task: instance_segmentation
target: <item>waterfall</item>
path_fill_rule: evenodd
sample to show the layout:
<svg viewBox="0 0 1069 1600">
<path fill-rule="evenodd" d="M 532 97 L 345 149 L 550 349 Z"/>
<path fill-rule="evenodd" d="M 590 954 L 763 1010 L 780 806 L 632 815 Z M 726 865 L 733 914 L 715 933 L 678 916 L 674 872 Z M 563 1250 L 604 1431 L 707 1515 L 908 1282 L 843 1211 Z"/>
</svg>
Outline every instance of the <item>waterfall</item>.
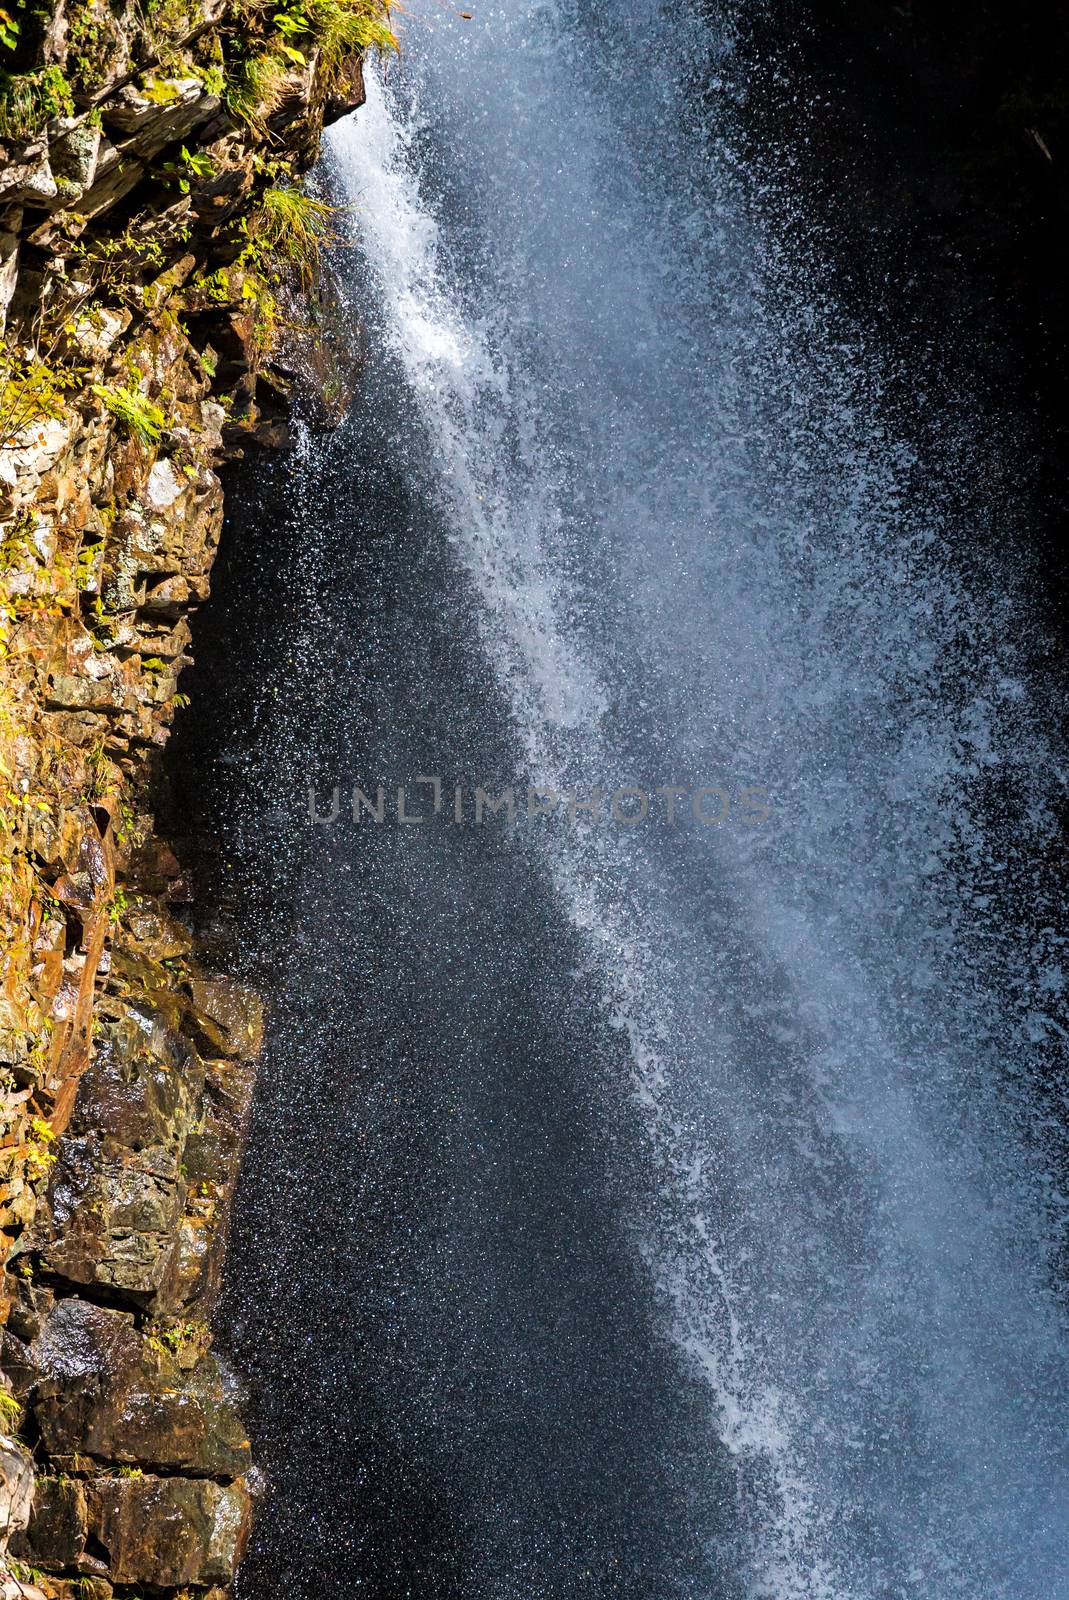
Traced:
<svg viewBox="0 0 1069 1600">
<path fill-rule="evenodd" d="M 423 1262 L 397 1268 L 399 1341 L 373 1344 L 400 1372 L 411 1360 L 421 1294 L 459 1319 L 419 1396 L 419 1435 L 465 1511 L 463 1577 L 429 1580 L 415 1594 L 767 1597 L 771 1600 L 1045 1600 L 1069 1593 L 1065 1331 L 1054 1287 L 1055 1225 L 1063 1209 L 1054 1154 L 1034 1134 L 1034 1084 L 1058 1050 L 1059 946 L 1037 870 L 1062 778 L 1021 646 L 1029 599 L 1013 537 L 979 537 L 1002 512 L 987 419 L 925 421 L 922 444 L 884 399 L 895 351 L 862 334 L 777 246 L 793 197 L 741 162 L 731 138 L 735 74 L 730 30 L 685 6 L 501 2 L 466 20 L 443 9 L 409 21 L 403 60 L 369 79 L 367 107 L 331 135 L 327 180 L 346 202 L 355 306 L 367 320 L 369 375 L 362 416 L 300 473 L 305 504 L 324 480 L 362 499 L 375 493 L 367 436 L 409 498 L 472 637 L 453 709 L 465 728 L 465 771 L 444 772 L 430 703 L 446 671 L 411 630 L 390 682 L 416 683 L 410 727 L 384 734 L 361 700 L 374 638 L 341 638 L 318 613 L 314 647 L 342 705 L 315 749 L 321 790 L 349 771 L 366 791 L 437 773 L 444 800 L 416 843 L 325 832 L 314 848 L 332 869 L 370 848 L 385 908 L 430 894 L 435 914 L 417 964 L 435 1016 L 473 987 L 453 1107 L 478 1126 L 421 1214 Z M 590 1016 L 589 1092 L 618 1143 L 587 1154 L 597 1236 L 616 1241 L 593 1277 L 634 1264 L 635 1325 L 685 1400 L 657 1448 L 664 1498 L 641 1518 L 675 1518 L 685 1557 L 643 1570 L 594 1559 L 564 1547 L 558 1466 L 494 1465 L 506 1447 L 476 1437 L 460 1462 L 448 1367 L 507 1369 L 508 1418 L 584 1394 L 582 1338 L 562 1332 L 556 1376 L 542 1377 L 547 1329 L 515 1310 L 492 1243 L 574 1106 L 513 1071 L 496 1042 L 533 1026 L 526 989 L 491 1004 L 471 906 L 498 893 L 511 970 L 554 959 Z M 513 852 L 544 894 L 544 946 L 509 888 L 495 887 L 502 852 Z M 472 823 L 473 790 L 511 785 L 520 814 Z M 545 1248 L 570 1252 L 589 1222 L 567 1208 L 567 1187 Z M 546 1428 L 564 1460 L 588 1424 L 562 1413 Z M 611 1496 L 589 1462 L 576 1472 L 578 1505 Z M 411 998 L 399 943 L 394 968 L 362 974 Z M 336 1196 L 338 1237 L 363 1224 L 341 1181 Z M 349 560 L 341 533 L 316 557 L 334 573 Z M 494 708 L 492 737 L 469 725 L 485 693 Z M 288 1046 L 291 1067 L 318 1049 L 307 1029 Z M 488 1232 L 458 1267 L 480 1206 Z M 379 582 L 360 555 L 352 583 Z M 514 1144 L 513 1117 L 540 1130 Z M 968 507 L 947 486 L 966 473 Z"/>
</svg>

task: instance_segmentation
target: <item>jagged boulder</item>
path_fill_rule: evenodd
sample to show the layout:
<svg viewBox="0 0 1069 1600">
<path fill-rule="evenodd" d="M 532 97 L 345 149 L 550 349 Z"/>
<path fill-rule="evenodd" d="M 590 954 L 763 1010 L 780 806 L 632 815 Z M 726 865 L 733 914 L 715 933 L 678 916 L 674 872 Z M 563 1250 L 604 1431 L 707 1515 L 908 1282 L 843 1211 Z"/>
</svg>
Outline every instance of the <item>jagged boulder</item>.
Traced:
<svg viewBox="0 0 1069 1600">
<path fill-rule="evenodd" d="M 167 1277 L 156 1300 L 171 1314 L 201 1315 L 215 1298 L 220 1279 L 226 1234 L 225 1221 L 251 1101 L 255 1074 L 254 1067 L 234 1059 L 205 1064 L 205 1091 L 201 1124 L 189 1134 L 185 1152 L 187 1201 Z"/>
<path fill-rule="evenodd" d="M 211 1353 L 203 1353 L 189 1371 L 160 1340 L 137 1330 L 131 1316 L 72 1299 L 59 1302 L 32 1348 L 40 1373 L 33 1412 L 52 1460 L 74 1462 L 85 1456 L 97 1461 L 224 1478 L 234 1478 L 249 1470 L 249 1445 L 238 1411 L 241 1393 L 229 1370 Z"/>
<path fill-rule="evenodd" d="M 149 1582 L 160 1588 L 227 1583 L 232 1578 L 247 1538 L 251 1500 L 243 1484 L 221 1485 L 210 1481 L 144 1476 L 93 1479 L 87 1487 L 89 1531 L 107 1553 L 111 1581 L 122 1585 Z"/>
<path fill-rule="evenodd" d="M 0 1432 L 0 1594 L 6 1599 L 8 1592 L 6 1573 L 8 1541 L 25 1528 L 30 1518 L 34 1480 L 32 1462 L 28 1453 L 14 1440 Z"/>
<path fill-rule="evenodd" d="M 186 1187 L 182 1164 L 186 1139 L 199 1114 L 204 1069 L 189 1044 L 150 1012 L 132 1009 L 102 1045 L 80 1082 L 70 1127 L 58 1146 L 58 1157 L 50 1188 L 49 1215 L 41 1220 L 41 1248 L 50 1268 L 74 1283 L 108 1285 L 144 1302 L 153 1296 L 164 1281 L 185 1203 Z"/>
<path fill-rule="evenodd" d="M 260 1051 L 263 1035 L 263 1004 L 256 992 L 228 977 L 195 979 L 190 986 L 195 1019 L 199 1035 L 198 1043 L 205 1053 L 246 1059 L 254 1057 Z"/>
<path fill-rule="evenodd" d="M 77 1564 L 84 1551 L 88 1526 L 85 1487 L 78 1479 L 44 1476 L 36 1481 L 32 1510 L 27 1527 L 12 1540 L 12 1553 L 27 1564 L 40 1569 L 59 1571 Z"/>
</svg>

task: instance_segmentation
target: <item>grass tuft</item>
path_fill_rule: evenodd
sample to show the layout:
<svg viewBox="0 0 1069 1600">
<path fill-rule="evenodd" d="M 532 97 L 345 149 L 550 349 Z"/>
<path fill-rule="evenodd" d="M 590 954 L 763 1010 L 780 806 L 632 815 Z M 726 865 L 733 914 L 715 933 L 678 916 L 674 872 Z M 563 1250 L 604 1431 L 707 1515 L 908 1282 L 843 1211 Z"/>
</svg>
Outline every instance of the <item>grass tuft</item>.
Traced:
<svg viewBox="0 0 1069 1600">
<path fill-rule="evenodd" d="M 265 129 L 266 120 L 281 102 L 285 89 L 286 76 L 291 64 L 280 51 L 270 47 L 240 61 L 227 77 L 224 99 L 228 111 L 235 120 L 260 131 Z"/>
<path fill-rule="evenodd" d="M 291 184 L 274 184 L 263 192 L 258 209 L 250 220 L 248 232 L 254 254 L 266 254 L 297 269 L 306 288 L 314 278 L 323 248 L 337 238 L 330 223 L 336 208 Z"/>
<path fill-rule="evenodd" d="M 70 85 L 59 67 L 53 65 L 25 73 L 13 74 L 0 67 L 0 139 L 14 141 L 26 140 L 55 116 L 72 116 L 74 105 Z"/>
<path fill-rule="evenodd" d="M 309 30 L 319 51 L 323 71 L 328 84 L 347 60 L 371 50 L 388 53 L 397 51 L 398 41 L 390 25 L 390 7 L 386 0 L 307 0 L 305 9 L 309 22 Z"/>
</svg>

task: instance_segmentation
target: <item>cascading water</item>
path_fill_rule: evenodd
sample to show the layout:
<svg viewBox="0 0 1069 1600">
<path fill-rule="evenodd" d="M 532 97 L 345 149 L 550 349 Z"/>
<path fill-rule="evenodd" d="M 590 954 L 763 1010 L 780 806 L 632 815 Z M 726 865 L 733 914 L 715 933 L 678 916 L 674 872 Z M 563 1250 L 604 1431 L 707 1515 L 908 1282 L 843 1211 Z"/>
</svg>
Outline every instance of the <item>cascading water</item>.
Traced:
<svg viewBox="0 0 1069 1600">
<path fill-rule="evenodd" d="M 295 954 L 267 1067 L 232 1249 L 230 1304 L 239 1354 L 257 1375 L 278 1509 L 258 1533 L 244 1593 L 457 1596 L 803 1597 L 807 1600 L 1050 1600 L 1069 1595 L 1069 1475 L 1064 1332 L 1052 1282 L 1057 1163 L 1029 1132 L 1032 1087 L 1057 1044 L 1058 950 L 1039 879 L 1027 877 L 1052 824 L 1032 795 L 1057 792 L 1040 703 L 1013 642 L 1027 612 L 1013 554 L 985 555 L 937 480 L 966 468 L 978 525 L 998 508 L 975 438 L 944 437 L 938 459 L 918 460 L 880 400 L 889 352 L 869 349 L 776 253 L 778 193 L 700 126 L 696 90 L 731 76 L 729 32 L 681 7 L 518 3 L 410 22 L 405 59 L 331 141 L 330 180 L 347 198 L 370 355 L 360 410 L 340 437 L 295 474 L 307 524 L 286 709 L 275 725 L 300 787 L 443 780 L 442 812 L 423 824 L 306 825 Z M 527 785 L 585 801 L 600 787 L 604 812 L 523 817 Z M 474 787 L 518 792 L 521 820 L 470 816 Z M 628 786 L 650 798 L 645 819 L 613 817 L 607 796 Z"/>
</svg>

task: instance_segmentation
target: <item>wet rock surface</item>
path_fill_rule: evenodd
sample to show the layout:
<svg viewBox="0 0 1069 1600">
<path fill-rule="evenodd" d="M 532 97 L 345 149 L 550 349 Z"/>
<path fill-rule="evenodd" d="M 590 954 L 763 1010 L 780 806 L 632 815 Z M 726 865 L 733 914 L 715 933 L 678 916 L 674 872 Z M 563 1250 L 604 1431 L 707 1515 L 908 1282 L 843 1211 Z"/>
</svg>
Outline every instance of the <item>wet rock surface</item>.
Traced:
<svg viewBox="0 0 1069 1600">
<path fill-rule="evenodd" d="M 35 1417 L 51 1459 L 76 1466 L 80 1456 L 91 1456 L 107 1463 L 141 1464 L 162 1470 L 217 1477 L 236 1477 L 250 1468 L 249 1445 L 237 1408 L 241 1393 L 234 1378 L 211 1352 L 200 1353 L 187 1371 L 160 1337 L 139 1330 L 129 1315 L 73 1299 L 61 1301 L 46 1324 L 34 1350 L 40 1374 L 36 1388 Z"/>
<path fill-rule="evenodd" d="M 33 1509 L 27 1533 L 16 1541 L 16 1550 L 31 1566 L 55 1571 L 78 1566 L 84 1553 L 88 1529 L 88 1517 L 85 1484 L 77 1479 L 45 1476 L 38 1479 L 35 1487 Z"/>
<path fill-rule="evenodd" d="M 134 1584 L 147 1581 L 161 1587 L 226 1583 L 234 1572 L 247 1537 L 251 1502 L 244 1485 L 146 1476 L 93 1478 L 87 1490 L 89 1531 L 107 1553 L 109 1575 L 118 1584 Z"/>
</svg>

